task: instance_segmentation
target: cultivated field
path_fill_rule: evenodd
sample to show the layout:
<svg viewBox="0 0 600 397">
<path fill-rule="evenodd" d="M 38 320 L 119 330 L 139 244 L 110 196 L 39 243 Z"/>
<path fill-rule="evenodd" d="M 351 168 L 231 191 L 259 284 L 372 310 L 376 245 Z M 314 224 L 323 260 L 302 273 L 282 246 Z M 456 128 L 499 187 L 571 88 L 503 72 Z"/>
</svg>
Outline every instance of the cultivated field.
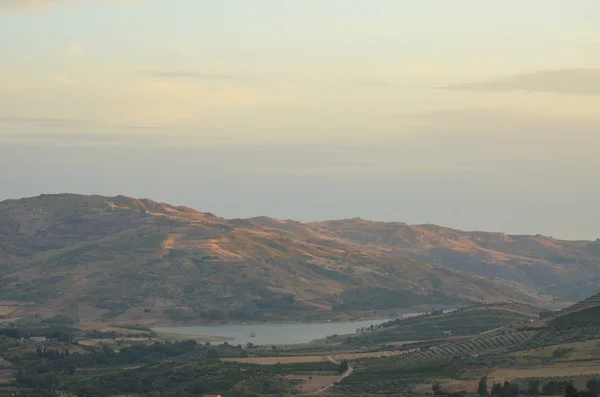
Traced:
<svg viewBox="0 0 600 397">
<path fill-rule="evenodd" d="M 322 362 L 329 361 L 326 354 L 319 356 L 295 356 L 263 357 L 233 358 L 227 358 L 222 361 L 227 361 L 251 364 L 266 365 L 274 365 L 278 363 L 285 364 L 303 363 Z M 379 352 L 357 353 L 345 353 L 331 355 L 331 357 L 337 360 L 354 360 L 364 358 L 374 358 L 396 356 L 410 353 L 410 351 L 383 351 Z"/>
<path fill-rule="evenodd" d="M 588 361 L 590 362 L 566 363 L 549 366 L 539 366 L 531 368 L 501 368 L 494 371 L 490 374 L 489 379 L 498 380 L 525 378 L 532 378 L 541 377 L 545 378 L 552 377 L 568 377 L 592 374 L 600 374 L 600 361 Z"/>
<path fill-rule="evenodd" d="M 534 349 L 518 352 L 515 354 L 519 357 L 551 358 L 555 357 L 559 359 L 570 360 L 578 360 L 591 359 L 600 357 L 600 339 L 594 339 L 594 340 L 566 343 Z M 555 356 L 561 352 L 561 349 L 564 352 L 558 357 Z"/>
<path fill-rule="evenodd" d="M 447 380 L 441 380 L 437 382 L 441 385 L 443 389 L 452 392 L 473 391 L 477 390 L 479 380 L 458 380 L 451 379 Z M 414 391 L 418 393 L 425 393 L 429 394 L 432 390 L 432 383 L 423 383 L 415 386 Z M 489 379 L 488 381 L 488 385 L 491 384 Z"/>
<path fill-rule="evenodd" d="M 333 383 L 338 381 L 340 377 L 339 375 L 322 375 L 306 376 L 292 375 L 288 377 L 291 379 L 300 379 L 304 382 L 299 386 L 299 390 L 303 393 L 310 393 L 315 392 Z"/>
</svg>

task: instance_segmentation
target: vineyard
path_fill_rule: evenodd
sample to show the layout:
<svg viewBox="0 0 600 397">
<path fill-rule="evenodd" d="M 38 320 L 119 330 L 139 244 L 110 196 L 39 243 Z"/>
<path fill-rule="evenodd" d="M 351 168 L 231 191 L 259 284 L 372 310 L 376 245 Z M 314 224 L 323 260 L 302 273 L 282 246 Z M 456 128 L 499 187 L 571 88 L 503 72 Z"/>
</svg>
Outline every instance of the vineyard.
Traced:
<svg viewBox="0 0 600 397">
<path fill-rule="evenodd" d="M 406 363 L 411 365 L 416 362 L 433 361 L 450 358 L 456 358 L 477 357 L 484 354 L 509 352 L 520 349 L 526 343 L 531 340 L 536 333 L 535 331 L 521 331 L 510 333 L 478 337 L 469 340 L 452 343 L 447 343 L 416 351 L 398 358 L 397 363 Z"/>
<path fill-rule="evenodd" d="M 360 360 L 354 365 L 355 373 L 350 377 L 345 379 L 334 390 L 346 396 L 355 393 L 380 394 L 400 394 L 408 392 L 418 384 L 440 378 L 453 378 L 461 376 L 464 370 L 469 364 L 493 362 L 507 353 L 519 350 L 535 336 L 537 331 L 519 331 L 515 332 L 499 333 L 475 337 L 471 339 L 452 343 L 446 343 L 416 350 L 402 356 Z"/>
</svg>

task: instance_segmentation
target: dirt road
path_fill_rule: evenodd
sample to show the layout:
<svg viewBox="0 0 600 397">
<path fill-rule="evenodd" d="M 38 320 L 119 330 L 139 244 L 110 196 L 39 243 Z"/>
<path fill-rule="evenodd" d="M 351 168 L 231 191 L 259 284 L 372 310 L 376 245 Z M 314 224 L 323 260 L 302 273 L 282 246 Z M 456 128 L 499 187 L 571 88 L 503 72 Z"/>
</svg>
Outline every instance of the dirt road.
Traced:
<svg viewBox="0 0 600 397">
<path fill-rule="evenodd" d="M 349 364 L 347 369 L 341 376 L 337 381 L 322 388 L 313 393 L 314 394 L 322 393 L 323 392 L 329 389 L 335 385 L 335 384 L 340 382 L 347 377 L 351 375 L 353 371 L 353 367 Z M 328 361 L 329 361 L 335 364 L 340 364 L 342 363 L 331 356 L 327 356 Z"/>
</svg>

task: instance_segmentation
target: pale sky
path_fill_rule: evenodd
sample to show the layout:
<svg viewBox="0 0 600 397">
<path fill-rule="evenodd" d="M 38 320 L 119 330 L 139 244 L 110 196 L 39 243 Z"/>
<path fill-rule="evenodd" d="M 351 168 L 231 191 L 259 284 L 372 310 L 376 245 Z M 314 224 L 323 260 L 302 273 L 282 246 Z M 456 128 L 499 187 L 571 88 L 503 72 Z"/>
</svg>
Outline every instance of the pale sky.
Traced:
<svg viewBox="0 0 600 397">
<path fill-rule="evenodd" d="M 538 234 L 575 239 L 600 237 L 600 1 L 596 0 L 155 0 L 0 0 L 0 200 L 56 192 L 121 194 L 187 205 L 230 218 L 262 215 L 306 221 L 359 216 L 366 219 L 439 224 L 456 228 Z"/>
</svg>

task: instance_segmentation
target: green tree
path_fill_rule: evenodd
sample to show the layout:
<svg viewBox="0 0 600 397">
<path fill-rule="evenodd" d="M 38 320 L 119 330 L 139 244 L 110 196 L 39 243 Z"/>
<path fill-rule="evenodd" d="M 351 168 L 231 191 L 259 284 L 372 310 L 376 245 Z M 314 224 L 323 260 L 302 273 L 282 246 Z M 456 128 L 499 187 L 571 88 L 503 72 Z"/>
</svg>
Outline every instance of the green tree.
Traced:
<svg viewBox="0 0 600 397">
<path fill-rule="evenodd" d="M 347 360 L 345 358 L 340 364 L 339 372 L 342 374 L 346 372 L 349 368 L 349 364 Z"/>
<path fill-rule="evenodd" d="M 76 393 L 78 397 L 103 397 L 106 395 L 99 387 L 90 385 L 80 390 Z"/>
<path fill-rule="evenodd" d="M 488 395 L 487 376 L 486 378 L 485 376 L 481 378 L 478 385 L 478 389 L 477 391 L 478 395 L 484 397 Z"/>
<path fill-rule="evenodd" d="M 530 396 L 538 396 L 540 393 L 540 386 L 541 382 L 538 380 L 532 380 L 528 382 L 528 387 L 527 394 Z"/>
<path fill-rule="evenodd" d="M 220 356 L 219 352 L 215 349 L 210 349 L 207 353 L 207 358 L 212 360 L 216 360 L 220 359 Z"/>
<path fill-rule="evenodd" d="M 600 395 L 600 379 L 591 379 L 587 381 L 586 385 L 587 389 L 592 396 L 597 397 Z"/>
<path fill-rule="evenodd" d="M 579 397 L 579 393 L 577 389 L 574 385 L 572 381 L 569 381 L 566 386 L 565 391 L 565 397 Z"/>
<path fill-rule="evenodd" d="M 503 389 L 502 385 L 499 383 L 494 383 L 491 389 L 491 395 L 497 397 L 502 397 L 502 393 Z"/>
</svg>

